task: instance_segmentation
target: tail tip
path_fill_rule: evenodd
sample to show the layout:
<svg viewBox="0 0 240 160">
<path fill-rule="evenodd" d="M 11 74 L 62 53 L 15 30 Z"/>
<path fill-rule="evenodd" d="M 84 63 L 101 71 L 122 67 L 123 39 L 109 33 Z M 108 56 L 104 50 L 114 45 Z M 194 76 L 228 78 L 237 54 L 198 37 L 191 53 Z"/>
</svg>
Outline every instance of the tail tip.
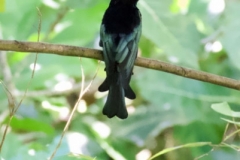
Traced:
<svg viewBox="0 0 240 160">
<path fill-rule="evenodd" d="M 109 118 L 114 118 L 112 117 L 116 116 L 121 119 L 126 119 L 128 117 L 128 113 L 127 110 L 119 112 L 116 113 L 111 111 L 110 109 L 110 111 L 105 109 L 105 107 L 102 112 L 103 114 L 104 115 L 105 115 Z"/>
</svg>

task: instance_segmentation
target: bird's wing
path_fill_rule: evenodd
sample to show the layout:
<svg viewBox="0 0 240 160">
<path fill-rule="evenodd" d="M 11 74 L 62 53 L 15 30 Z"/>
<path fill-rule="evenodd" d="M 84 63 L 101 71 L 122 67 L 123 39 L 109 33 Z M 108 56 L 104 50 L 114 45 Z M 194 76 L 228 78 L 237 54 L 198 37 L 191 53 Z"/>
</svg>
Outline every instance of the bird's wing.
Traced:
<svg viewBox="0 0 240 160">
<path fill-rule="evenodd" d="M 104 61 L 108 63 L 109 63 L 109 60 L 117 63 L 120 64 L 118 69 L 121 70 L 126 70 L 124 69 L 131 67 L 129 66 L 133 66 L 134 61 L 135 61 L 138 48 L 138 44 L 141 34 L 141 25 L 140 25 L 134 29 L 134 31 L 130 34 L 118 34 L 120 35 L 112 34 L 108 34 L 106 33 L 104 24 L 102 24 L 100 32 L 100 36 L 101 38 L 100 43 L 104 49 Z M 120 38 L 119 42 L 117 46 L 114 44 L 115 40 L 114 40 L 118 35 Z"/>
<path fill-rule="evenodd" d="M 104 24 L 102 24 L 100 30 L 100 40 L 99 44 L 103 47 L 103 56 L 106 68 L 105 69 L 107 76 L 103 83 L 99 86 L 98 90 L 102 92 L 109 90 L 110 84 L 114 77 L 113 78 L 114 73 L 113 75 L 115 69 L 114 68 L 115 64 L 114 66 L 115 61 L 113 55 L 110 53 L 112 53 L 113 43 L 112 39 L 112 35 L 108 34 L 106 34 L 105 28 Z"/>
<path fill-rule="evenodd" d="M 125 34 L 120 34 L 120 40 L 116 49 L 115 62 L 116 60 L 119 64 L 118 69 L 119 71 L 129 69 L 133 67 L 134 65 L 135 60 L 137 56 L 138 47 L 138 43 L 140 38 L 141 32 L 141 25 L 137 26 L 132 33 L 127 35 Z"/>
<path fill-rule="evenodd" d="M 103 49 L 103 53 L 104 61 L 106 65 L 107 70 L 110 63 L 111 63 L 115 61 L 114 54 L 113 55 L 114 50 L 113 48 L 115 47 L 114 40 L 114 35 L 112 34 L 107 34 L 106 31 L 104 24 L 101 25 L 100 34 L 100 44 L 102 44 Z"/>
</svg>

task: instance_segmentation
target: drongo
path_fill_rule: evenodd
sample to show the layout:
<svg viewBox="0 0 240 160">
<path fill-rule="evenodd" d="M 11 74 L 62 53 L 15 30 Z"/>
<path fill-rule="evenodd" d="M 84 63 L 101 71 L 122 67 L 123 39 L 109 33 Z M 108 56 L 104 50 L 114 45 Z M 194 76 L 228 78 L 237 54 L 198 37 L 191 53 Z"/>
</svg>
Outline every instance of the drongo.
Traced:
<svg viewBox="0 0 240 160">
<path fill-rule="evenodd" d="M 115 116 L 124 119 L 128 117 L 128 114 L 125 103 L 125 97 L 130 99 L 134 99 L 137 97 L 129 84 L 133 71 L 134 63 L 136 59 L 138 51 L 138 45 L 141 34 L 141 15 L 137 5 L 138 0 L 111 0 L 109 6 L 105 12 L 103 17 L 101 26 L 100 31 L 100 40 L 99 44 L 103 49 L 103 56 L 105 64 L 106 78 L 103 83 L 99 86 L 98 90 L 102 92 L 109 90 L 107 100 L 103 109 L 103 114 L 111 118 Z"/>
</svg>

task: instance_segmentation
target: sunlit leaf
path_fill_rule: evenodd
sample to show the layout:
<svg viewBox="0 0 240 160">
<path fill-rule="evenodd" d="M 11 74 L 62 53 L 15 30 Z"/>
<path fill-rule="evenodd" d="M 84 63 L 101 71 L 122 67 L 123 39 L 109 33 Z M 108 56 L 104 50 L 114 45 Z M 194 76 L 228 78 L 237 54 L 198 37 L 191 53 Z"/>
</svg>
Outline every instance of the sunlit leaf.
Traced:
<svg viewBox="0 0 240 160">
<path fill-rule="evenodd" d="M 216 103 L 211 105 L 211 108 L 217 112 L 227 116 L 230 116 L 235 118 L 239 118 L 240 116 L 240 112 L 236 112 L 231 109 L 227 102 L 224 102 L 220 103 Z"/>
<path fill-rule="evenodd" d="M 12 128 L 17 130 L 34 131 L 43 132 L 49 134 L 53 134 L 54 132 L 54 131 L 53 127 L 48 124 L 42 122 L 34 119 L 27 118 L 23 118 L 13 117 L 13 118 L 10 125 Z"/>
</svg>

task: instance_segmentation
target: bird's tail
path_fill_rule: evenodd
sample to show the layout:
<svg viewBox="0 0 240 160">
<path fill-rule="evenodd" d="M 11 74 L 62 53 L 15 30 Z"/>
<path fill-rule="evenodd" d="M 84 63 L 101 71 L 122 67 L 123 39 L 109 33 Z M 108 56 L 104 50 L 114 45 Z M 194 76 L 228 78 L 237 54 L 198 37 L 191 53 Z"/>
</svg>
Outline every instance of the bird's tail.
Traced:
<svg viewBox="0 0 240 160">
<path fill-rule="evenodd" d="M 127 80 L 126 84 L 125 82 L 123 89 L 124 87 L 124 96 L 127 98 L 131 99 L 135 99 L 136 97 L 136 95 L 132 89 L 129 85 L 129 81 L 131 80 Z M 115 83 L 110 80 L 111 79 L 113 78 L 109 76 L 109 77 L 106 78 L 102 84 L 98 87 L 98 91 L 103 92 L 107 91 L 109 90 L 112 83 Z"/>
<path fill-rule="evenodd" d="M 100 85 L 99 90 L 100 91 L 105 91 L 109 90 L 108 97 L 103 109 L 103 114 L 108 116 L 110 118 L 116 116 L 122 119 L 124 119 L 128 117 L 127 108 L 126 110 L 125 101 L 125 93 L 126 89 L 124 89 L 123 80 L 122 74 L 118 72 L 114 72 L 114 73 L 108 75 L 104 82 Z"/>
<path fill-rule="evenodd" d="M 125 97 L 123 86 L 122 88 L 121 84 L 115 83 L 110 86 L 108 95 L 107 100 L 103 109 L 103 114 L 108 116 L 110 118 L 114 117 L 115 115 L 120 118 L 123 119 L 127 118 L 128 117 L 128 113 L 125 105 L 125 101 L 124 97 Z"/>
</svg>

